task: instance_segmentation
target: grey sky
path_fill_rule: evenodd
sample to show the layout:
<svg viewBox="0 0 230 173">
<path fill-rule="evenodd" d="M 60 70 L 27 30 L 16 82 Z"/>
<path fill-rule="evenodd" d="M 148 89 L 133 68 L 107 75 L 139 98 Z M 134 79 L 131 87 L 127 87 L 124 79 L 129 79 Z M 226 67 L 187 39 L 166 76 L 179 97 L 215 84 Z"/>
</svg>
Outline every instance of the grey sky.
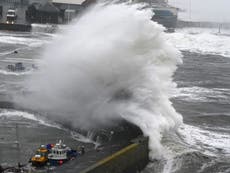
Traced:
<svg viewBox="0 0 230 173">
<path fill-rule="evenodd" d="M 188 20 L 199 21 L 209 21 L 226 22 L 230 22 L 230 0 L 169 0 L 169 3 L 174 6 L 176 6 L 186 11 L 185 12 L 179 14 L 180 18 Z"/>
</svg>

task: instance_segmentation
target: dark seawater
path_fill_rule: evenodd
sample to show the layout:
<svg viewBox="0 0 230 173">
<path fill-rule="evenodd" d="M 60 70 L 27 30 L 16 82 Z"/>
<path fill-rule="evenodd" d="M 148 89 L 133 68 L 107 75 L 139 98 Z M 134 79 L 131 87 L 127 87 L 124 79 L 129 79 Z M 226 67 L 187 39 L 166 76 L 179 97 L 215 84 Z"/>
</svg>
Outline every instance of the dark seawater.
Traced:
<svg viewBox="0 0 230 173">
<path fill-rule="evenodd" d="M 230 79 L 229 81 L 230 71 L 229 67 L 230 63 L 230 59 L 226 57 L 215 55 L 186 52 L 183 52 L 183 65 L 179 66 L 175 74 L 174 79 L 178 85 L 180 95 L 176 93 L 172 99 L 173 105 L 177 111 L 183 115 L 184 127 L 180 128 L 177 134 L 166 134 L 162 141 L 164 145 L 174 151 L 168 160 L 159 162 L 157 161 L 150 163 L 144 172 L 170 172 L 183 173 L 188 172 L 217 173 L 222 172 L 226 173 L 230 172 L 230 146 L 230 116 L 229 112 L 230 102 Z M 162 162 L 166 165 L 163 169 Z"/>
<path fill-rule="evenodd" d="M 177 111 L 183 115 L 185 124 L 190 126 L 190 129 L 186 132 L 190 139 L 187 142 L 194 151 L 181 155 L 179 160 L 183 159 L 181 168 L 177 172 L 230 172 L 230 146 L 229 148 L 230 140 L 230 118 L 229 114 L 230 100 L 230 71 L 229 67 L 230 63 L 230 58 L 216 55 L 205 55 L 194 53 L 184 52 L 184 64 L 180 67 L 178 69 L 175 75 L 175 80 L 178 84 L 179 90 L 182 90 L 182 96 L 176 97 L 172 100 Z"/>
<path fill-rule="evenodd" d="M 183 64 L 179 66 L 174 76 L 174 80 L 178 85 L 178 91 L 173 92 L 171 99 L 175 108 L 183 117 L 184 125 L 180 127 L 177 133 L 171 133 L 164 134 L 162 141 L 163 146 L 167 148 L 170 152 L 164 160 L 157 160 L 150 163 L 144 172 L 160 172 L 191 173 L 197 172 L 204 173 L 230 173 L 230 70 L 230 58 L 217 55 L 202 53 L 194 53 L 187 51 L 183 51 Z M 26 77 L 38 72 L 32 68 L 32 64 L 38 65 L 43 62 L 39 59 L 41 52 L 44 48 L 56 35 L 37 33 L 22 33 L 0 32 L 0 108 L 0 164 L 5 165 L 15 165 L 19 160 L 25 164 L 33 154 L 34 150 L 41 144 L 55 142 L 60 138 L 64 140 L 66 144 L 74 148 L 80 145 L 84 144 L 88 150 L 94 150 L 94 144 L 88 139 L 81 136 L 76 138 L 77 131 L 73 136 L 73 131 L 67 128 L 64 128 L 61 124 L 48 119 L 45 113 L 35 113 L 30 110 L 21 110 L 7 104 L 13 102 L 12 97 L 15 93 L 22 92 L 22 84 Z M 9 72 L 6 68 L 7 64 L 12 64 L 17 62 L 23 62 L 26 67 L 26 72 Z M 19 150 L 15 141 L 19 140 L 20 144 Z M 17 54 L 13 53 L 17 49 Z M 83 161 L 88 163 L 88 160 Z"/>
</svg>

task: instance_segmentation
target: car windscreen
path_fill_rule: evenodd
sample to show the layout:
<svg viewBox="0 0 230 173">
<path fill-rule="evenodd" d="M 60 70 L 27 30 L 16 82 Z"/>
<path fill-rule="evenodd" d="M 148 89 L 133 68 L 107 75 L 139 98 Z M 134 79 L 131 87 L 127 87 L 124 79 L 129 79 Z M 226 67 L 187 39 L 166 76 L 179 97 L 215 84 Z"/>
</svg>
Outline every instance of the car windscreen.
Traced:
<svg viewBox="0 0 230 173">
<path fill-rule="evenodd" d="M 6 14 L 11 15 L 15 15 L 15 12 L 10 11 Z"/>
</svg>

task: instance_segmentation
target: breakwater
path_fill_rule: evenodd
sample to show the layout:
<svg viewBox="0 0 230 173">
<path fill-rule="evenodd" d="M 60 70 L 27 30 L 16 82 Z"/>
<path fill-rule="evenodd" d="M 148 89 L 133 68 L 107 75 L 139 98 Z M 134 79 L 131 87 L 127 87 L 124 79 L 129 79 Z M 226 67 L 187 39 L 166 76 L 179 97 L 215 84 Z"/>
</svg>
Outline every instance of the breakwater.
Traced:
<svg viewBox="0 0 230 173">
<path fill-rule="evenodd" d="M 83 173 L 131 173 L 143 170 L 144 168 L 147 164 L 149 160 L 148 138 L 146 137 L 139 137 L 135 139 L 133 139 L 131 144 L 127 146 L 113 154 L 105 158 L 93 165 L 82 171 L 80 172 Z"/>
</svg>

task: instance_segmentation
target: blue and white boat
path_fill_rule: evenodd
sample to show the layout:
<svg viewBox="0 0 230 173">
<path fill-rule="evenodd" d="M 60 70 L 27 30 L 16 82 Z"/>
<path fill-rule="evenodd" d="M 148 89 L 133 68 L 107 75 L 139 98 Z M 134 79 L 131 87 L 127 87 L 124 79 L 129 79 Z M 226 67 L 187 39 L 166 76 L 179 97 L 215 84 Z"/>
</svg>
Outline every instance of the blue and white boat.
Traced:
<svg viewBox="0 0 230 173">
<path fill-rule="evenodd" d="M 48 155 L 48 161 L 51 166 L 57 166 L 61 165 L 69 160 L 71 160 L 71 159 L 76 157 L 77 156 L 77 152 L 76 150 L 72 150 L 71 148 L 66 146 L 60 139 L 59 142 L 54 145 L 54 147 L 53 147 Z"/>
</svg>

